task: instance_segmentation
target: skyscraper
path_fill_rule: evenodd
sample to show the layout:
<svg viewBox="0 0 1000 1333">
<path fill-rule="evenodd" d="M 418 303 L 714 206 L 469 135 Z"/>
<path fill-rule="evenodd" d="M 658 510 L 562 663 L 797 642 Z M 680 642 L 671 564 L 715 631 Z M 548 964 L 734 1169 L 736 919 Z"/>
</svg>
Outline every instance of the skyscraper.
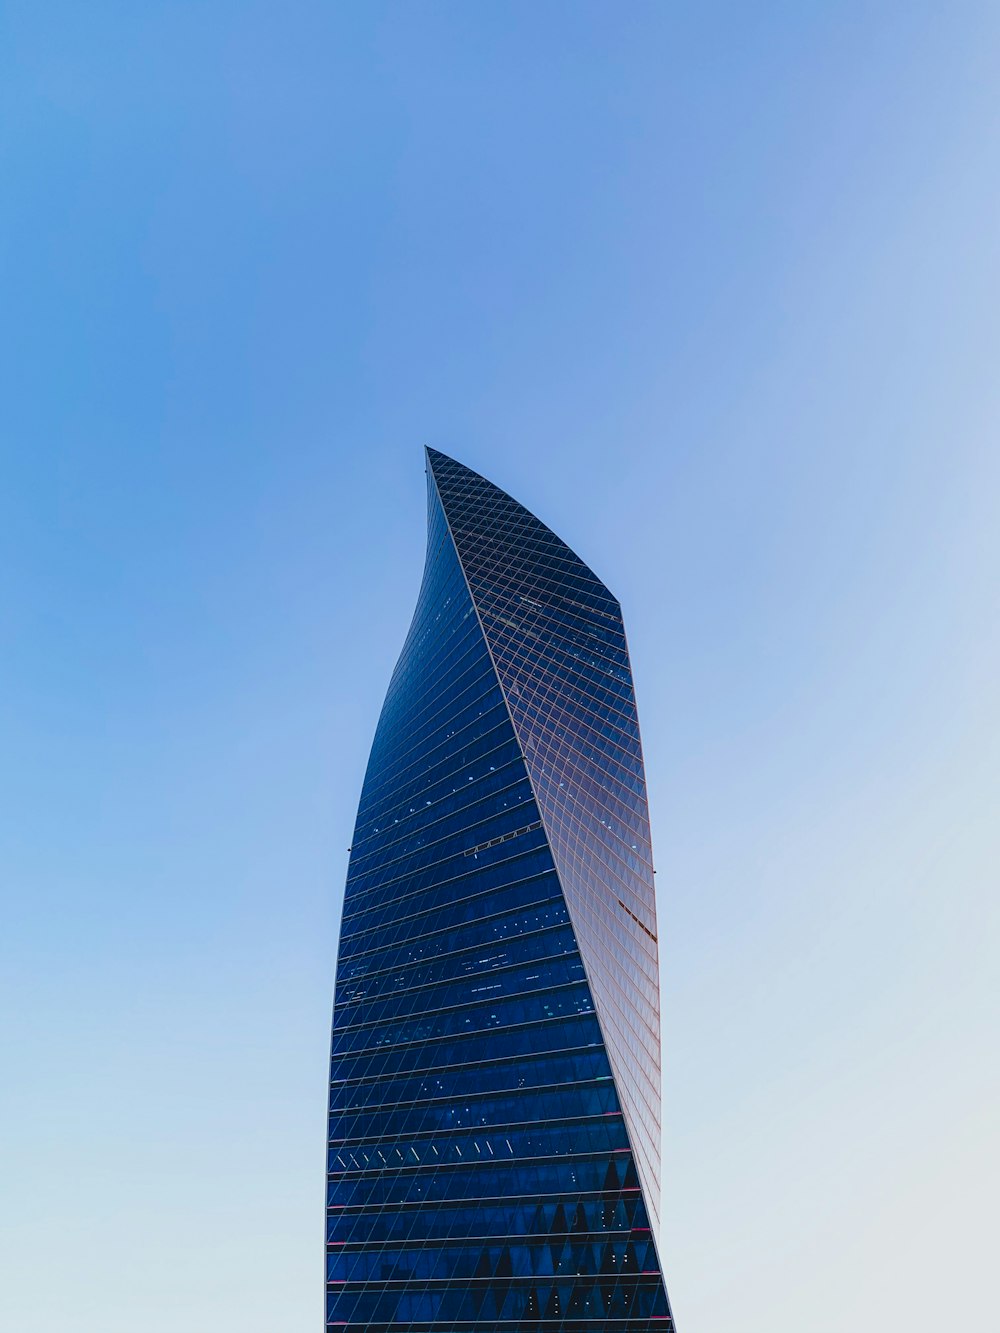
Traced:
<svg viewBox="0 0 1000 1333">
<path fill-rule="evenodd" d="M 334 1006 L 329 1132 L 327 1324 L 368 1333 L 494 1330 L 645 1333 L 673 1328 L 655 1237 L 659 1205 L 659 1026 L 656 917 L 644 772 L 629 659 L 619 603 L 587 566 L 539 520 L 493 484 L 439 452 L 428 450 L 428 540 L 423 580 L 412 623 L 388 690 L 365 777 L 348 870 Z"/>
</svg>

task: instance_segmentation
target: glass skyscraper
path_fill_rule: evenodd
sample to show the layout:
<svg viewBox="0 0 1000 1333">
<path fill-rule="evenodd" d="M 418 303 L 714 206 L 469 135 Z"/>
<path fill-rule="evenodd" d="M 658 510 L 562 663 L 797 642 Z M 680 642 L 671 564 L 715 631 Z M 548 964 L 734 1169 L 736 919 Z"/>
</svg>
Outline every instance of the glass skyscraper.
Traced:
<svg viewBox="0 0 1000 1333">
<path fill-rule="evenodd" d="M 368 763 L 350 858 L 339 952 L 332 1041 L 328 1179 L 327 1320 L 330 1327 L 371 1333 L 492 1330 L 644 1333 L 673 1328 L 655 1236 L 659 1203 L 659 1026 L 656 916 L 644 771 L 628 652 L 619 603 L 589 568 L 539 520 L 489 481 L 440 453 L 429 450 L 427 563 L 414 617 L 390 684 Z"/>
</svg>

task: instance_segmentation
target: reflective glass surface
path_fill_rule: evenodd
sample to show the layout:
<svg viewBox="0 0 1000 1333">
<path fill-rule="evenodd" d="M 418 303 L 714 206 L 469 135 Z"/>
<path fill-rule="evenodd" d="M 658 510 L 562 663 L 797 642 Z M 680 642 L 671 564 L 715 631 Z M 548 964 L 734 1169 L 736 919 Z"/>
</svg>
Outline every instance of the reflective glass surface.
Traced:
<svg viewBox="0 0 1000 1333">
<path fill-rule="evenodd" d="M 330 1327 L 369 1331 L 618 1330 L 627 1333 L 673 1327 L 652 1231 L 658 1189 L 658 1022 L 655 926 L 643 774 L 628 660 L 617 604 L 585 566 L 524 509 L 474 473 L 429 450 L 427 559 L 415 615 L 388 691 L 365 777 L 348 872 L 334 1007 L 328 1153 L 327 1320 Z"/>
<path fill-rule="evenodd" d="M 529 511 L 485 479 L 442 455 L 432 456 L 433 470 L 447 518 L 515 724 L 589 977 L 654 1223 L 659 1209 L 660 1046 L 655 898 L 644 771 L 629 657 L 619 603 L 581 559 Z"/>
</svg>

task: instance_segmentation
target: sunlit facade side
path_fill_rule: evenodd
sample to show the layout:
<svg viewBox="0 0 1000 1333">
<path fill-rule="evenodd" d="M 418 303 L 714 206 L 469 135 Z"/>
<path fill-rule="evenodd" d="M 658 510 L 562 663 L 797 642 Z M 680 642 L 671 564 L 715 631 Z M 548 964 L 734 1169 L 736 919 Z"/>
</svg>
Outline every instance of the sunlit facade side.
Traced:
<svg viewBox="0 0 1000 1333">
<path fill-rule="evenodd" d="M 658 1208 L 659 1042 L 655 914 L 644 779 L 627 649 L 618 604 L 591 571 L 546 527 L 495 486 L 443 455 L 428 450 L 428 542 L 424 578 L 410 630 L 389 687 L 364 782 L 349 866 L 338 960 L 331 1061 L 327 1253 L 327 1324 L 349 1330 L 470 1333 L 474 1330 L 670 1330 L 672 1322 L 654 1237 Z"/>
</svg>

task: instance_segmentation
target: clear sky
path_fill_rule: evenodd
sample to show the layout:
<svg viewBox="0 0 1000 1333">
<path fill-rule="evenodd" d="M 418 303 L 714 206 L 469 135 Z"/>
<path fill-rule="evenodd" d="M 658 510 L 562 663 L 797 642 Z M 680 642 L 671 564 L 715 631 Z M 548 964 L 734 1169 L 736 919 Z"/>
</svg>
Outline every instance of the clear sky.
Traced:
<svg viewBox="0 0 1000 1333">
<path fill-rule="evenodd" d="M 312 1333 L 319 1328 L 327 1033 L 346 850 L 378 708 L 415 599 L 423 554 L 425 442 L 482 471 L 538 513 L 596 569 L 624 602 L 643 723 L 661 901 L 665 1090 L 663 1259 L 681 1333 L 883 1333 L 917 1327 L 995 1333 L 1000 663 L 1000 10 L 995 3 L 305 3 L 24 3 L 0 4 L 0 1027 L 2 1031 L 0 1326 L 19 1333 Z"/>
</svg>

